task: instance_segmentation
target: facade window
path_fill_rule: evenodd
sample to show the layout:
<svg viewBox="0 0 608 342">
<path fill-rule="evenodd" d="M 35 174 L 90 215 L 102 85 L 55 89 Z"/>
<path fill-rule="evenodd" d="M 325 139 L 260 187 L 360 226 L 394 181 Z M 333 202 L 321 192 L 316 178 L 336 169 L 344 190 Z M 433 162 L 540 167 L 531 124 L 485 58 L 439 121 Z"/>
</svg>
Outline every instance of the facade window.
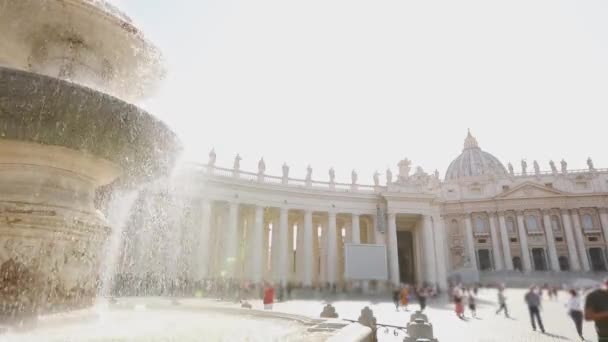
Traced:
<svg viewBox="0 0 608 342">
<path fill-rule="evenodd" d="M 593 230 L 594 228 L 593 219 L 591 215 L 589 214 L 585 214 L 581 216 L 582 222 L 583 230 Z"/>
<path fill-rule="evenodd" d="M 526 219 L 527 227 L 529 232 L 536 232 L 540 231 L 539 225 L 538 224 L 537 217 L 533 215 L 528 215 Z"/>
<path fill-rule="evenodd" d="M 555 232 L 560 232 L 562 231 L 561 227 L 561 223 L 559 217 L 555 215 L 552 215 L 551 218 L 551 222 L 552 230 Z"/>
<path fill-rule="evenodd" d="M 481 234 L 485 233 L 486 232 L 485 223 L 484 219 L 482 217 L 478 216 L 475 220 L 475 229 L 476 233 Z"/>
<path fill-rule="evenodd" d="M 512 217 L 507 217 L 506 220 L 506 224 L 507 230 L 509 234 L 515 234 L 515 223 Z"/>
</svg>

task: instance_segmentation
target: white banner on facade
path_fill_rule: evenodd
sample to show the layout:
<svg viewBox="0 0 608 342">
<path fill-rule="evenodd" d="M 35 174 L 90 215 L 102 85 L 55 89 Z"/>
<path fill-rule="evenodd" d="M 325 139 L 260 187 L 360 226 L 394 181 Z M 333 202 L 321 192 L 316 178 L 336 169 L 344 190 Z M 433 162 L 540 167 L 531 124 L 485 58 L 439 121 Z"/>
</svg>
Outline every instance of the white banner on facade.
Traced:
<svg viewBox="0 0 608 342">
<path fill-rule="evenodd" d="M 388 273 L 386 247 L 383 245 L 369 244 L 362 244 L 344 243 L 345 269 L 345 280 L 388 280 Z"/>
</svg>

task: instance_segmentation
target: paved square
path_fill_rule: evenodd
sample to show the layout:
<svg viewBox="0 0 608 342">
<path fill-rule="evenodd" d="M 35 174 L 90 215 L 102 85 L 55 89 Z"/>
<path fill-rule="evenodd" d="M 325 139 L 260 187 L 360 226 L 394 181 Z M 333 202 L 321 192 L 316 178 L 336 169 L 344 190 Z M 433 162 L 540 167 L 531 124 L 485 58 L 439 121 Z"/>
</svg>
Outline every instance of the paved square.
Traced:
<svg viewBox="0 0 608 342">
<path fill-rule="evenodd" d="M 462 341 L 481 342 L 513 342 L 578 341 L 576 332 L 573 322 L 567 314 L 565 304 L 568 298 L 568 294 L 564 292 L 559 294 L 559 299 L 552 301 L 543 296 L 541 316 L 547 333 L 534 332 L 531 327 L 529 315 L 524 300 L 525 289 L 506 289 L 507 302 L 512 319 L 505 318 L 503 314 L 495 315 L 497 291 L 493 289 L 480 289 L 477 303 L 478 311 L 478 319 L 472 319 L 470 313 L 466 310 L 467 322 L 456 318 L 452 304 L 448 303 L 445 298 L 437 300 L 431 300 L 425 312 L 433 325 L 435 336 L 442 342 Z M 379 323 L 403 326 L 409 321 L 409 315 L 420 307 L 415 301 L 409 308 L 410 312 L 401 311 L 397 312 L 388 295 L 385 299 L 375 301 L 367 299 L 342 299 L 338 296 L 332 303 L 341 318 L 357 320 L 362 307 L 369 306 L 372 310 Z M 320 300 L 292 300 L 287 302 L 275 304 L 274 310 L 284 312 L 312 316 L 318 316 L 322 310 L 324 303 Z M 404 332 L 399 332 L 399 336 L 394 336 L 393 328 L 387 333 L 380 329 L 380 341 L 403 341 Z M 584 322 L 584 335 L 587 341 L 597 341 L 594 328 L 592 322 Z M 255 299 L 252 303 L 255 309 L 261 309 L 263 304 Z"/>
</svg>

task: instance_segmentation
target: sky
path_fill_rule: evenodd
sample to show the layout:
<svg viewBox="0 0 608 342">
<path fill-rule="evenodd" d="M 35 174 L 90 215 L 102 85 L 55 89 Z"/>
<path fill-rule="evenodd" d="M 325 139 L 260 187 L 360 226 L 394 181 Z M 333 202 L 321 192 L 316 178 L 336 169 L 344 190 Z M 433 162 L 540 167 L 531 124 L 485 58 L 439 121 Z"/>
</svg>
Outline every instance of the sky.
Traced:
<svg viewBox="0 0 608 342">
<path fill-rule="evenodd" d="M 283 162 L 291 166 L 291 175 L 302 177 L 308 164 L 313 168 L 313 178 L 327 180 L 329 167 L 335 167 L 337 181 L 350 181 L 351 170 L 358 170 L 360 183 L 371 183 L 373 172 L 391 167 L 396 174 L 397 162 L 406 157 L 430 173 L 437 168 L 443 176 L 450 162 L 460 154 L 468 128 L 484 150 L 493 154 L 505 164 L 512 162 L 518 171 L 522 157 L 531 165 L 537 159 L 543 169 L 549 169 L 548 160 L 567 160 L 569 168 L 585 168 L 588 155 L 594 159 L 595 167 L 608 167 L 605 138 L 608 116 L 608 1 L 404 1 L 316 0 L 298 1 L 276 0 L 115 0 L 117 4 L 163 53 L 168 72 L 158 92 L 140 104 L 164 121 L 182 138 L 185 159 L 206 162 L 209 150 L 215 147 L 218 166 L 232 167 L 234 156 L 240 152 L 242 169 L 256 171 L 259 158 L 264 157 L 268 173 L 280 175 Z"/>
</svg>

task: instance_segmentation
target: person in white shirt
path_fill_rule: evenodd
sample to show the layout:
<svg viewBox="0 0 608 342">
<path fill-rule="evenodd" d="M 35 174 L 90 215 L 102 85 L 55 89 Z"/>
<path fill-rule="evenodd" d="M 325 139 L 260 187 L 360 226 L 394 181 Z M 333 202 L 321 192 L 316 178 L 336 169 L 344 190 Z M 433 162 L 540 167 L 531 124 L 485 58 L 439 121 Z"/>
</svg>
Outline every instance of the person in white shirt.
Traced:
<svg viewBox="0 0 608 342">
<path fill-rule="evenodd" d="M 584 339 L 582 332 L 582 325 L 583 317 L 582 302 L 581 298 L 575 289 L 571 289 L 569 292 L 571 296 L 567 303 L 568 313 L 574 322 L 579 336 L 583 341 Z"/>
</svg>

